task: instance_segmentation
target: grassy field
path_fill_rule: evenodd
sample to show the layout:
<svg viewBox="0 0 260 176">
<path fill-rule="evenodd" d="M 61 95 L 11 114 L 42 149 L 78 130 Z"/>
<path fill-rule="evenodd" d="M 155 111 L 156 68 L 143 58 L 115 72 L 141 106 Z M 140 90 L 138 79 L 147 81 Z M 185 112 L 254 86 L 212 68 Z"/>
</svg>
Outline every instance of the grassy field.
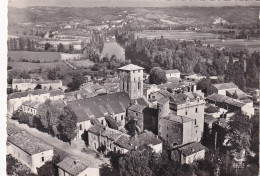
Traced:
<svg viewBox="0 0 260 176">
<path fill-rule="evenodd" d="M 69 63 L 77 67 L 78 68 L 89 68 L 93 67 L 94 63 L 93 61 L 87 60 L 76 60 L 72 61 L 69 61 Z"/>
<path fill-rule="evenodd" d="M 20 61 L 20 59 L 25 59 L 29 61 L 38 61 L 38 59 L 41 63 L 44 62 L 48 62 L 61 61 L 61 57 L 60 53 L 56 52 L 39 52 L 21 51 L 9 51 L 8 53 L 8 57 L 10 57 L 12 61 Z"/>
<path fill-rule="evenodd" d="M 45 63 L 38 63 L 22 62 L 9 62 L 8 65 L 12 67 L 12 70 L 28 70 L 26 71 L 34 70 L 42 68 L 42 71 L 44 71 L 58 67 L 59 67 L 61 71 L 67 71 L 72 69 L 65 64 L 66 63 L 61 62 Z"/>
<path fill-rule="evenodd" d="M 142 38 L 152 39 L 157 38 L 157 39 L 162 37 L 160 36 L 162 36 L 167 39 L 177 40 L 180 39 L 187 39 L 185 40 L 192 39 L 215 39 L 220 37 L 220 35 L 211 33 L 206 33 L 190 31 L 178 30 L 170 30 L 172 31 L 164 30 L 146 30 L 148 31 L 139 32 L 135 33 L 135 37 Z"/>
</svg>

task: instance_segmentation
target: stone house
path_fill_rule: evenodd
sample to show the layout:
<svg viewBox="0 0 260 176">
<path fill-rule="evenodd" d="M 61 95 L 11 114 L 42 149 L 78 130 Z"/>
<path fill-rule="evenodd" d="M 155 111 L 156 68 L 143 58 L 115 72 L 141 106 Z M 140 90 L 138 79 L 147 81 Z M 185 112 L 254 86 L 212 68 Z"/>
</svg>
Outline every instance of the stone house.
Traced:
<svg viewBox="0 0 260 176">
<path fill-rule="evenodd" d="M 53 151 L 53 147 L 47 145 L 36 138 L 32 136 L 27 133 L 22 131 L 21 133 L 15 134 L 7 137 L 7 154 L 11 154 L 12 156 L 18 160 L 23 164 L 30 168 L 33 173 L 37 173 L 37 168 L 39 168 L 43 165 L 48 161 L 52 160 L 52 158 L 54 155 Z"/>
<path fill-rule="evenodd" d="M 44 102 L 48 99 L 53 100 L 59 100 L 64 98 L 64 94 L 62 91 L 58 90 L 49 91 L 45 90 L 32 90 L 34 91 L 19 92 L 13 93 L 8 95 L 7 106 L 7 116 L 12 117 L 10 116 L 14 113 L 13 112 L 21 108 L 23 103 L 26 102 L 30 101 Z"/>
<path fill-rule="evenodd" d="M 172 70 L 168 70 L 164 71 L 166 72 L 166 77 L 167 79 L 172 78 L 179 78 L 180 80 L 180 71 L 178 69 L 174 69 Z"/>
<path fill-rule="evenodd" d="M 214 93 L 222 95 L 227 95 L 227 91 L 235 91 L 239 89 L 233 82 L 231 82 L 229 83 L 214 84 L 213 83 L 210 87 L 208 91 L 209 96 L 210 95 Z"/>
<path fill-rule="evenodd" d="M 201 144 L 197 142 L 192 142 L 194 143 L 191 143 L 177 147 L 171 150 L 171 159 L 176 161 L 182 164 L 190 164 L 194 162 L 195 160 L 204 159 L 205 157 L 205 151 L 206 153 L 205 147 Z"/>
<path fill-rule="evenodd" d="M 62 161 L 57 164 L 58 168 L 58 175 L 61 176 L 87 176 L 89 175 L 94 176 L 98 176 L 100 175 L 98 167 L 91 166 L 90 162 L 87 161 L 79 156 L 66 156 Z"/>
</svg>

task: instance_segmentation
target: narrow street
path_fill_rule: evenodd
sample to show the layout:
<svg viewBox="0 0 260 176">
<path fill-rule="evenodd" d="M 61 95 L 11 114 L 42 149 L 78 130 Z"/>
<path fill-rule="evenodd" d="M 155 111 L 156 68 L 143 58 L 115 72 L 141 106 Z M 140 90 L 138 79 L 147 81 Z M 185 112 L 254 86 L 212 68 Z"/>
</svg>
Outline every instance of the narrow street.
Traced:
<svg viewBox="0 0 260 176">
<path fill-rule="evenodd" d="M 49 145 L 54 147 L 54 153 L 60 155 L 62 159 L 63 158 L 68 155 L 74 155 L 79 156 L 87 160 L 91 166 L 98 167 L 101 165 L 106 163 L 109 164 L 109 158 L 106 158 L 101 155 L 98 155 L 101 157 L 97 158 L 96 156 L 97 152 L 94 151 L 86 148 L 83 140 L 77 141 L 72 141 L 72 144 L 67 143 L 60 140 L 51 136 L 46 133 L 41 132 L 34 128 L 31 128 L 25 124 L 21 124 L 17 121 L 16 120 L 8 119 L 8 123 L 14 124 L 21 129 L 26 131 L 33 136 L 39 139 L 45 143 Z M 82 149 L 85 148 L 86 150 Z"/>
</svg>

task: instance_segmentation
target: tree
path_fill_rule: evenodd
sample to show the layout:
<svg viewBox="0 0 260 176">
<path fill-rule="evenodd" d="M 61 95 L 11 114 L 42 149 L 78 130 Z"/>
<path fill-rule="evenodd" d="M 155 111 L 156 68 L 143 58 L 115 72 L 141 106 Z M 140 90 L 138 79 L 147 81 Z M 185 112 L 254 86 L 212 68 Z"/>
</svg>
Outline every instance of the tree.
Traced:
<svg viewBox="0 0 260 176">
<path fill-rule="evenodd" d="M 74 49 L 74 46 L 71 44 L 69 44 L 69 50 L 71 53 Z"/>
<path fill-rule="evenodd" d="M 52 80 L 56 80 L 57 74 L 55 69 L 50 69 L 47 75 L 48 79 Z"/>
<path fill-rule="evenodd" d="M 233 56 L 231 52 L 229 55 L 229 61 L 227 65 L 227 68 L 225 72 L 225 82 L 234 82 L 236 74 L 235 76 L 235 70 L 233 60 Z"/>
<path fill-rule="evenodd" d="M 37 170 L 38 176 L 58 176 L 58 168 L 56 164 L 60 162 L 61 161 L 60 157 L 55 155 L 52 159 L 51 161 L 47 161 L 44 165 L 39 168 L 37 168 Z"/>
<path fill-rule="evenodd" d="M 151 69 L 149 78 L 150 84 L 157 84 L 166 83 L 167 79 L 166 78 L 166 72 L 162 69 L 159 67 L 155 67 Z"/>
<path fill-rule="evenodd" d="M 237 113 L 233 116 L 232 116 L 229 122 L 229 125 L 230 127 L 228 131 L 227 136 L 228 141 L 227 144 L 230 144 L 231 148 L 232 151 L 239 152 L 243 150 L 244 149 L 245 151 L 249 151 L 250 143 L 250 137 L 251 131 L 250 126 L 249 117 L 241 113 Z"/>
<path fill-rule="evenodd" d="M 51 45 L 48 43 L 46 43 L 45 46 L 45 51 L 46 51 L 51 49 Z"/>
<path fill-rule="evenodd" d="M 26 45 L 26 40 L 24 38 L 20 38 L 18 39 L 19 43 L 19 48 L 20 50 L 24 50 Z"/>
<path fill-rule="evenodd" d="M 62 43 L 59 43 L 58 48 L 58 52 L 64 52 L 64 47 Z"/>
<path fill-rule="evenodd" d="M 69 89 L 73 91 L 78 89 L 80 86 L 81 85 L 85 82 L 85 80 L 84 76 L 80 73 L 76 73 L 73 75 L 72 82 L 68 84 L 68 87 L 71 88 Z"/>
<path fill-rule="evenodd" d="M 207 92 L 211 84 L 211 83 L 210 79 L 206 78 L 204 78 L 200 80 L 197 85 L 197 89 L 202 91 L 203 93 L 207 94 Z"/>
<path fill-rule="evenodd" d="M 63 139 L 65 141 L 69 142 L 76 137 L 77 123 L 77 117 L 73 111 L 68 107 L 64 107 L 64 110 L 60 117 L 59 116 L 60 122 L 60 127 L 59 127 L 61 135 L 61 139 Z"/>
</svg>

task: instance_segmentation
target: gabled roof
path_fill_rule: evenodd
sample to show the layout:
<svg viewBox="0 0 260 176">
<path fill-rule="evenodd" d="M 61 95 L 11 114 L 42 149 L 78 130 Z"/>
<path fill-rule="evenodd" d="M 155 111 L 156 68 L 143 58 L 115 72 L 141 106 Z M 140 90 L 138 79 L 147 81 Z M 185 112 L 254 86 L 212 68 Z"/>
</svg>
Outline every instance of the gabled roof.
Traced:
<svg viewBox="0 0 260 176">
<path fill-rule="evenodd" d="M 97 96 L 86 99 L 76 100 L 67 102 L 67 103 L 72 109 L 78 117 L 78 121 L 80 122 L 88 120 L 94 116 L 94 118 L 106 117 L 108 111 L 108 114 L 113 114 L 123 113 L 127 110 L 122 107 L 129 107 L 131 101 L 128 95 L 124 92 L 121 92 L 117 93 L 101 95 Z"/>
<path fill-rule="evenodd" d="M 184 156 L 188 156 L 196 153 L 200 151 L 205 150 L 205 147 L 201 144 L 197 142 L 193 142 L 195 143 L 191 143 L 180 147 L 178 149 Z"/>
<path fill-rule="evenodd" d="M 209 100 L 216 101 L 221 103 L 225 102 L 224 103 L 238 107 L 242 107 L 246 104 L 238 100 L 231 98 L 227 96 L 214 93 L 214 94 L 211 95 L 206 98 Z"/>
<path fill-rule="evenodd" d="M 36 109 L 40 106 L 41 102 L 37 101 L 27 101 L 23 103 L 23 105 Z"/>
<path fill-rule="evenodd" d="M 41 89 L 36 89 L 38 90 L 27 91 L 23 92 L 19 92 L 13 93 L 8 95 L 8 99 L 12 99 L 25 97 L 29 95 L 29 94 L 34 95 L 46 94 L 50 92 L 49 91 Z"/>
<path fill-rule="evenodd" d="M 27 153 L 31 155 L 36 154 L 47 151 L 52 150 L 54 148 L 42 142 L 38 139 L 32 136 L 25 132 L 21 132 L 23 133 L 14 134 L 16 135 L 9 136 L 7 140 L 11 143 Z"/>
<path fill-rule="evenodd" d="M 174 103 L 179 104 L 183 104 L 187 102 L 187 100 L 191 101 L 195 101 L 197 98 L 201 98 L 199 99 L 203 98 L 203 96 L 197 93 L 193 92 L 188 92 L 184 93 L 174 94 L 175 95 L 171 96 L 171 102 Z"/>
<path fill-rule="evenodd" d="M 118 68 L 120 70 L 125 70 L 129 71 L 138 70 L 142 70 L 145 68 L 132 64 L 128 64 L 128 65 Z"/>
<path fill-rule="evenodd" d="M 81 158 L 80 158 L 77 156 L 67 156 L 67 157 L 62 160 L 62 161 L 57 164 L 58 167 L 65 171 L 73 176 L 76 176 L 83 172 L 83 171 L 89 167 L 89 165 L 86 161 Z"/>
<path fill-rule="evenodd" d="M 137 112 L 143 113 L 143 109 L 147 106 L 145 106 L 137 104 L 133 104 L 135 105 L 131 105 L 128 109 L 129 110 Z"/>
<path fill-rule="evenodd" d="M 181 72 L 177 69 L 172 69 L 174 70 L 166 70 L 166 72 L 165 70 L 166 74 L 176 73 L 180 73 Z"/>
<path fill-rule="evenodd" d="M 98 135 L 102 134 L 105 130 L 105 127 L 103 126 L 98 125 L 94 125 L 90 127 L 88 131 Z"/>
<path fill-rule="evenodd" d="M 238 89 L 238 87 L 232 82 L 228 83 L 215 84 L 211 85 L 213 86 L 219 90 L 232 89 Z"/>
<path fill-rule="evenodd" d="M 32 79 L 13 79 L 12 82 L 12 84 L 27 83 L 32 83 Z"/>
</svg>

